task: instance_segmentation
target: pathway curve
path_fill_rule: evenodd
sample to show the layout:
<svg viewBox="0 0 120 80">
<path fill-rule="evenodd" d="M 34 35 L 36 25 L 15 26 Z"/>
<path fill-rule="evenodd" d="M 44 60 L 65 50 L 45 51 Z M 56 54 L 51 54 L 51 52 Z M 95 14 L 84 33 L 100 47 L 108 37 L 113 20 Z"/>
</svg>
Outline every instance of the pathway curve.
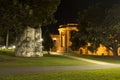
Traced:
<svg viewBox="0 0 120 80">
<path fill-rule="evenodd" d="M 75 59 L 80 60 L 87 61 L 88 62 L 97 64 L 102 65 L 119 65 L 117 64 L 111 63 L 100 61 L 88 59 L 79 57 L 73 56 L 69 56 L 71 55 L 67 56 L 69 55 L 63 55 L 63 56 Z"/>
<path fill-rule="evenodd" d="M 74 59 L 86 61 L 88 62 L 97 64 L 102 65 L 120 65 L 118 64 L 110 63 L 101 61 L 89 59 L 85 58 L 79 57 L 68 55 L 59 54 L 55 52 L 52 52 L 52 54 L 56 55 L 60 55 Z"/>
</svg>

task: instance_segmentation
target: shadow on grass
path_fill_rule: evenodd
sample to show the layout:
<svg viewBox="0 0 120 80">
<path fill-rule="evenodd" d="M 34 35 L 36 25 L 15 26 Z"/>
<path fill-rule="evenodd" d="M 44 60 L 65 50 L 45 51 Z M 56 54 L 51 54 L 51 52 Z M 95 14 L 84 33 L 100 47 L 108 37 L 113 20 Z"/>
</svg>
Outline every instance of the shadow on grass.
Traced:
<svg viewBox="0 0 120 80">
<path fill-rule="evenodd" d="M 50 54 L 44 54 L 44 57 L 50 57 L 61 58 L 66 58 L 66 57 L 62 55 L 58 55 Z"/>
</svg>

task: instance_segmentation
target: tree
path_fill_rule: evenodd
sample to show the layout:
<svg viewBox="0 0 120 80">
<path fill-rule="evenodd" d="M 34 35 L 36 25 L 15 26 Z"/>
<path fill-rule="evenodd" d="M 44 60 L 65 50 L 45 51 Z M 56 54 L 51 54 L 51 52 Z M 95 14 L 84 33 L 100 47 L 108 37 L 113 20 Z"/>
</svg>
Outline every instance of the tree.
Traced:
<svg viewBox="0 0 120 80">
<path fill-rule="evenodd" d="M 9 34 L 11 29 L 14 27 L 12 27 L 13 25 L 13 21 L 14 21 L 13 17 L 14 17 L 12 8 L 14 8 L 13 4 L 12 6 L 12 1 L 2 0 L 0 2 L 0 10 L 1 14 L 0 15 L 1 19 L 0 20 L 0 30 L 2 38 L 6 39 L 6 43 L 5 41 L 6 45 L 6 48 L 8 48 L 9 42 L 9 36 L 13 35 L 11 34 L 13 33 Z M 8 9 L 9 8 L 11 9 Z M 12 38 L 13 38 L 13 37 L 12 36 Z M 5 44 L 4 43 L 4 45 L 5 45 Z"/>
<path fill-rule="evenodd" d="M 117 51 L 118 47 L 120 47 L 119 45 L 120 43 L 120 5 L 118 1 L 118 4 L 113 5 L 111 8 L 106 11 L 107 16 L 105 18 L 103 26 L 105 26 L 104 30 L 105 28 L 104 35 L 105 36 L 104 39 L 103 43 L 106 47 L 107 46 L 108 49 L 112 48 L 112 50 L 114 54 L 115 57 L 118 56 L 118 52 Z"/>
<path fill-rule="evenodd" d="M 79 33 L 78 31 L 76 35 L 75 33 L 73 40 L 71 40 L 72 42 L 72 46 L 74 46 L 72 47 L 77 46 L 73 44 L 78 44 L 79 47 L 77 48 L 83 47 L 87 45 L 87 43 L 92 43 L 90 47 L 88 47 L 89 50 L 93 52 L 95 52 L 101 42 L 100 40 L 102 31 L 101 22 L 102 24 L 105 16 L 105 8 L 102 4 L 98 3 L 100 4 L 96 4 L 95 6 L 92 6 L 80 13 L 79 16 L 78 21 L 79 25 L 78 29 L 79 27 Z M 76 40 L 78 41 L 75 41 Z M 79 43 L 76 43 L 77 42 Z"/>
<path fill-rule="evenodd" d="M 50 49 L 53 48 L 54 44 L 54 43 L 50 34 L 48 30 L 46 30 L 43 40 L 44 51 L 45 49 L 48 53 L 49 55 L 50 53 Z"/>
<path fill-rule="evenodd" d="M 72 45 L 70 46 L 72 50 L 77 50 L 81 47 L 85 47 L 83 46 L 87 45 L 87 42 L 85 41 L 87 38 L 86 34 L 85 36 L 84 33 L 85 32 L 75 31 L 74 30 L 70 32 L 71 35 L 70 40 L 72 43 Z M 83 35 L 84 35 L 84 36 L 83 37 Z"/>
<path fill-rule="evenodd" d="M 120 34 L 120 6 L 118 1 L 118 4 L 113 5 L 111 8 L 107 9 L 105 7 L 95 6 L 96 7 L 91 7 L 86 10 L 81 14 L 80 13 L 79 23 L 80 27 L 79 28 L 80 30 L 79 35 L 80 35 L 82 31 L 82 36 L 84 36 L 84 38 L 80 38 L 80 36 L 75 37 L 79 39 L 79 43 L 82 41 L 80 40 L 84 40 L 84 42 L 88 42 L 91 43 L 91 46 L 87 48 L 91 51 L 94 52 L 95 52 L 100 45 L 100 44 L 104 45 L 107 49 L 108 51 L 111 50 L 113 51 L 114 55 L 114 56 L 118 56 L 117 50 L 119 46 L 120 42 L 120 36 L 119 38 Z M 86 35 L 87 37 L 87 38 L 85 37 Z M 72 42 L 75 43 L 77 42 Z"/>
<path fill-rule="evenodd" d="M 41 44 L 40 40 L 41 36 L 41 26 L 45 25 L 50 24 L 50 23 L 55 21 L 54 19 L 54 15 L 53 15 L 56 10 L 58 5 L 59 5 L 60 1 L 60 0 L 29 0 L 11 0 L 13 1 L 7 0 L 2 0 L 0 1 L 1 5 L 0 9 L 2 14 L 1 16 L 6 16 L 1 19 L 9 20 L 7 21 L 1 20 L 1 23 L 3 27 L 6 23 L 7 24 L 11 26 L 9 28 L 6 24 L 4 31 L 7 30 L 12 29 L 10 28 L 14 29 L 14 31 L 17 37 L 17 44 L 15 54 L 17 56 L 22 56 L 27 57 L 28 54 L 30 56 L 28 57 L 35 56 L 39 55 L 39 53 L 42 54 L 41 51 Z M 30 31 L 32 30 L 34 32 L 30 33 Z M 35 38 L 31 40 L 30 38 Z M 29 50 L 30 45 L 31 47 Z M 29 33 L 26 32 L 28 31 Z M 30 36 L 33 35 L 35 36 Z M 31 50 L 33 51 L 28 51 Z M 4 6 L 3 4 L 4 2 Z M 37 33 L 35 34 L 33 33 Z M 30 35 L 28 34 L 32 34 Z M 24 49 L 23 47 L 24 45 Z M 29 39 L 28 37 L 29 36 Z M 31 54 L 33 55 L 30 55 Z"/>
</svg>

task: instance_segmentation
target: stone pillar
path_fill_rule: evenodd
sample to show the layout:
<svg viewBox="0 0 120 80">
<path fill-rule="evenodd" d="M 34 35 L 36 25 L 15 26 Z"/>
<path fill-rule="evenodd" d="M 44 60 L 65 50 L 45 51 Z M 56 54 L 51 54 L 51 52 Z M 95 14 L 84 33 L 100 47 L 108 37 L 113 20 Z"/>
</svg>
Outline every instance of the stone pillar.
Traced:
<svg viewBox="0 0 120 80">
<path fill-rule="evenodd" d="M 61 39 L 62 41 L 61 37 L 62 39 L 61 31 L 59 31 L 60 35 L 59 37 L 60 39 L 60 43 L 59 47 L 61 47 L 62 46 Z"/>
<path fill-rule="evenodd" d="M 20 35 L 22 36 L 18 36 L 18 38 L 16 46 L 15 54 L 16 56 L 27 57 L 39 57 L 43 56 L 42 51 L 42 43 L 41 38 L 42 40 L 41 35 L 41 28 L 36 29 L 29 27 L 28 27 L 24 30 L 23 34 Z"/>
</svg>

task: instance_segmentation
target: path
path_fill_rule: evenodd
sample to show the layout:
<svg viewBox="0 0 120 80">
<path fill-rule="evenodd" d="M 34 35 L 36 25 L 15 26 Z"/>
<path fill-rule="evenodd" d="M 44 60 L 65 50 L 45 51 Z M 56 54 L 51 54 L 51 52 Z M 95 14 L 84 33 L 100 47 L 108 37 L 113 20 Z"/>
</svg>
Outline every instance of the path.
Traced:
<svg viewBox="0 0 120 80">
<path fill-rule="evenodd" d="M 79 57 L 68 55 L 64 55 L 62 56 L 68 57 L 74 59 L 86 61 L 88 62 L 97 64 L 102 65 L 119 65 L 117 64 L 111 63 L 100 61 L 88 59 Z M 54 52 L 51 53 L 54 54 L 59 55 L 58 53 Z M 59 54 L 61 55 L 63 54 Z"/>
<path fill-rule="evenodd" d="M 64 56 L 75 59 L 80 60 L 87 61 L 88 62 L 97 64 L 102 65 L 116 65 L 118 64 L 111 63 L 100 61 L 88 59 L 84 58 L 78 57 L 73 56 L 63 55 Z"/>
<path fill-rule="evenodd" d="M 37 73 L 52 72 L 68 71 L 79 70 L 91 70 L 96 69 L 111 68 L 116 68 L 120 67 L 119 65 L 110 65 L 112 66 L 106 65 L 85 65 L 83 66 L 53 66 L 41 67 L 37 66 L 25 67 L 0 67 L 0 75 L 4 75 L 15 74 L 28 74 Z"/>
<path fill-rule="evenodd" d="M 80 58 L 72 56 L 66 56 L 68 57 L 80 60 L 82 60 L 94 63 L 96 64 L 88 65 L 74 66 L 37 66 L 23 67 L 0 67 L 0 76 L 3 75 L 7 75 L 12 74 L 16 75 L 17 74 L 28 74 L 37 73 L 52 72 L 68 71 L 79 70 L 90 70 L 97 69 L 112 68 L 120 68 L 120 65 L 118 64 L 114 64 L 98 61 L 93 60 L 82 58 Z"/>
</svg>

